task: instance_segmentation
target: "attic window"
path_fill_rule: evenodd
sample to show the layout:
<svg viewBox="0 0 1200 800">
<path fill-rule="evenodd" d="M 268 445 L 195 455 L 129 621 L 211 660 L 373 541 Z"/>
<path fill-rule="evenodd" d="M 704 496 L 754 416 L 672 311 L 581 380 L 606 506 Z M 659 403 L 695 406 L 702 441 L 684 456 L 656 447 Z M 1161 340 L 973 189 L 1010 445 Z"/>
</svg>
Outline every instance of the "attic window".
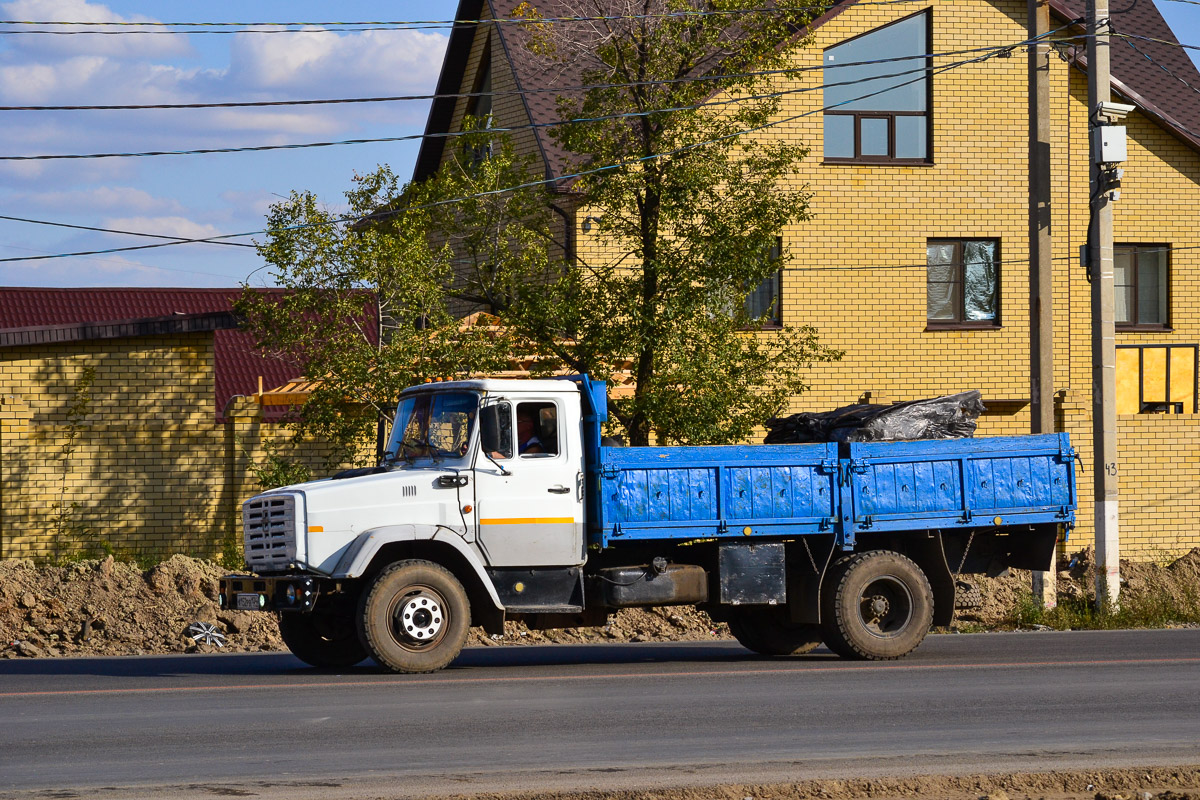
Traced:
<svg viewBox="0 0 1200 800">
<path fill-rule="evenodd" d="M 491 73 L 490 65 L 485 65 L 481 70 L 479 80 L 468 105 L 468 114 L 480 119 L 487 119 L 483 127 L 491 127 L 492 102 Z"/>
<path fill-rule="evenodd" d="M 492 127 L 491 116 L 493 112 L 492 82 L 491 69 L 491 45 L 490 37 L 484 46 L 480 61 L 480 66 L 472 90 L 472 96 L 468 99 L 466 114 L 480 119 L 483 123 L 480 127 L 488 128 Z"/>
<path fill-rule="evenodd" d="M 931 87 L 929 50 L 931 14 L 923 11 L 838 44 L 824 51 L 824 157 L 826 163 L 928 163 L 930 159 L 929 112 Z"/>
</svg>

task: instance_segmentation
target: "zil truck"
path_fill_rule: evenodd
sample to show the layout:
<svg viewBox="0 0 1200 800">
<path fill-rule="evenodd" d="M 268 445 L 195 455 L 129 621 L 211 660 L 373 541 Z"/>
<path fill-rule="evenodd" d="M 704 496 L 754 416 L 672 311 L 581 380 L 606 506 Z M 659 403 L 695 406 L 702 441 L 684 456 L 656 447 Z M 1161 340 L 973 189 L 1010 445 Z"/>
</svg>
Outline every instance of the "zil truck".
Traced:
<svg viewBox="0 0 1200 800">
<path fill-rule="evenodd" d="M 301 661 L 324 668 L 348 667 L 369 657 L 391 672 L 422 673 L 444 668 L 459 655 L 472 625 L 502 635 L 506 619 L 524 622 L 530 629 L 603 625 L 617 609 L 692 604 L 725 623 L 747 649 L 770 657 L 806 653 L 821 644 L 850 659 L 897 659 L 917 647 L 932 627 L 951 623 L 959 575 L 1015 568 L 1050 570 L 1057 540 L 1073 526 L 1076 507 L 1075 456 L 1066 434 L 921 441 L 722 446 L 621 447 L 601 437 L 607 414 L 606 386 L 581 375 L 562 379 L 448 381 L 413 387 L 402 393 L 385 455 L 377 466 L 265 492 L 245 502 L 242 512 L 247 573 L 221 579 L 219 600 L 225 609 L 276 612 L 284 642 Z"/>
</svg>

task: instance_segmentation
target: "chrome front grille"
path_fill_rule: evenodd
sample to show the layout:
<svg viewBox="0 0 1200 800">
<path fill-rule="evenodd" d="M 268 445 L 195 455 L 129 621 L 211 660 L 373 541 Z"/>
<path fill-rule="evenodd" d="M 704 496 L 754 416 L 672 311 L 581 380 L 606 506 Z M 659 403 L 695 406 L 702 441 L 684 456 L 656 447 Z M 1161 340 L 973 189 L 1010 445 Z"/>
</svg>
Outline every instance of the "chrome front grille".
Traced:
<svg viewBox="0 0 1200 800">
<path fill-rule="evenodd" d="M 243 505 L 243 521 L 245 560 L 249 569 L 257 573 L 277 571 L 285 569 L 297 560 L 297 520 L 296 497 L 290 494 L 271 494 L 252 498 Z"/>
</svg>

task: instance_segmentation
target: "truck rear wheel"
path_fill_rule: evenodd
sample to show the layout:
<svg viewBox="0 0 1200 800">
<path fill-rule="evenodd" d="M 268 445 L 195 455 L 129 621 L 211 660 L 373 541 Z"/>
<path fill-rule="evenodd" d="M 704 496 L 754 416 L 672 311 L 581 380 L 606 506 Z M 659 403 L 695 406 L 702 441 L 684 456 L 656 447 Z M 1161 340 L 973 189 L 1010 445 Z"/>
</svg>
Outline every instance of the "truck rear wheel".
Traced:
<svg viewBox="0 0 1200 800">
<path fill-rule="evenodd" d="M 448 570 L 431 562 L 420 560 L 407 560 L 395 563 L 379 574 L 360 602 L 359 629 L 362 640 L 372 657 L 382 666 L 394 672 L 421 673 L 436 671 L 451 663 L 459 654 L 466 640 L 470 622 L 469 602 L 463 586 Z"/>
<path fill-rule="evenodd" d="M 728 621 L 731 632 L 740 644 L 757 653 L 770 656 L 798 655 L 810 652 L 822 642 L 821 631 L 817 625 L 791 622 L 786 606 L 741 606 L 732 609 Z"/>
<path fill-rule="evenodd" d="M 366 659 L 368 654 L 358 635 L 351 606 L 347 611 L 336 608 L 323 608 L 319 602 L 317 610 L 309 613 L 287 612 L 279 614 L 279 630 L 284 643 L 295 656 L 305 663 L 318 668 L 342 668 L 352 666 Z"/>
<path fill-rule="evenodd" d="M 915 649 L 925 637 L 932 625 L 933 599 L 928 579 L 917 565 L 905 556 L 891 551 L 876 550 L 855 554 L 840 561 L 827 578 L 822 600 L 822 627 L 825 643 L 836 653 L 849 659 L 888 660 L 900 658 Z"/>
</svg>

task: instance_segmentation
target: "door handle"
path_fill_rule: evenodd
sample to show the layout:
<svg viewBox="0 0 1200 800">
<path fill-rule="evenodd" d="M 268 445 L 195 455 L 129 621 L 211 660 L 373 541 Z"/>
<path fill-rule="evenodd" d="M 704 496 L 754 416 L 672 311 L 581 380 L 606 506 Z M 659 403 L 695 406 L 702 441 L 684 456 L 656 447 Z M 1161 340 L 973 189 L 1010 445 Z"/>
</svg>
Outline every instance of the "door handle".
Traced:
<svg viewBox="0 0 1200 800">
<path fill-rule="evenodd" d="M 558 494 L 567 494 L 572 490 L 568 487 L 560 486 L 555 486 L 547 490 L 548 492 Z"/>
</svg>

